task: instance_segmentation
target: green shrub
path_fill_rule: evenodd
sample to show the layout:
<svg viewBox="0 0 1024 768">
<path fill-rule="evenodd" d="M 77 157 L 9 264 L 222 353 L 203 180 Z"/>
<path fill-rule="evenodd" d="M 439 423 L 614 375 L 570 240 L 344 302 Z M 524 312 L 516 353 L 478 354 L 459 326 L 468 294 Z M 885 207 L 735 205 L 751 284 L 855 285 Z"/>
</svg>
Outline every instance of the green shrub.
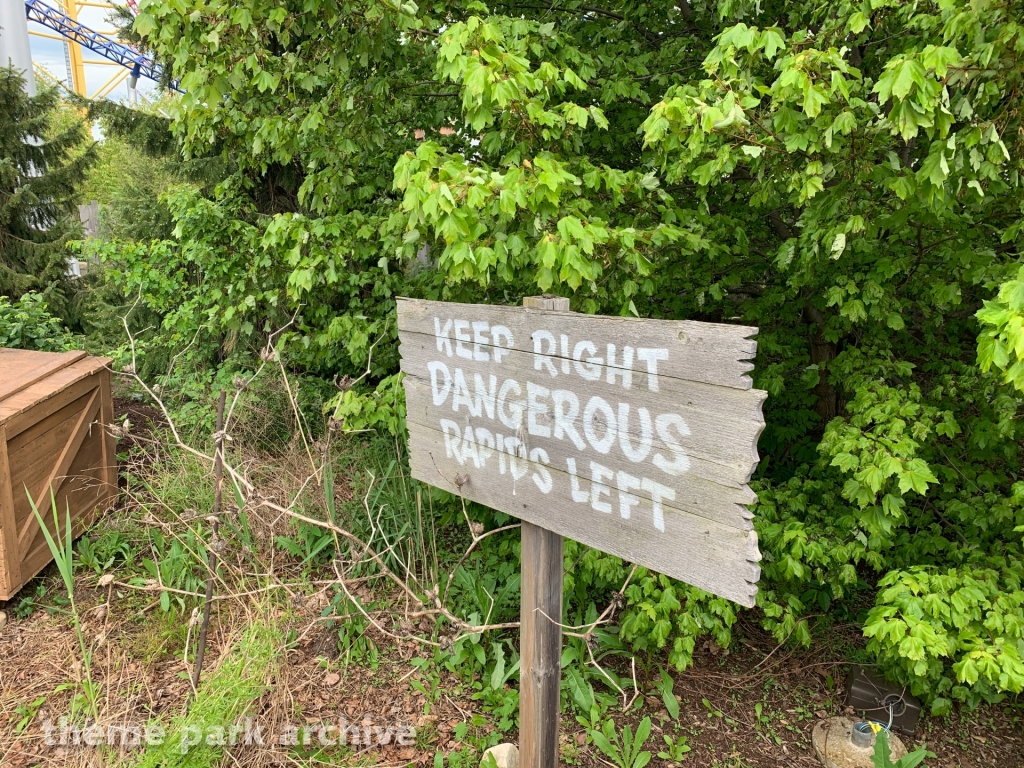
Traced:
<svg viewBox="0 0 1024 768">
<path fill-rule="evenodd" d="M 863 629 L 869 640 L 868 648 L 910 685 L 911 692 L 930 701 L 933 713 L 946 714 L 953 699 L 977 705 L 980 701 L 997 702 L 1024 689 L 1024 569 L 1019 562 L 1010 562 L 1002 569 L 968 567 L 943 571 L 917 568 L 889 573 L 881 582 L 882 589 Z"/>
<path fill-rule="evenodd" d="M 69 350 L 74 345 L 72 336 L 59 320 L 50 313 L 45 299 L 38 293 L 27 293 L 12 303 L 8 297 L 0 296 L 0 347 L 56 352 Z"/>
</svg>

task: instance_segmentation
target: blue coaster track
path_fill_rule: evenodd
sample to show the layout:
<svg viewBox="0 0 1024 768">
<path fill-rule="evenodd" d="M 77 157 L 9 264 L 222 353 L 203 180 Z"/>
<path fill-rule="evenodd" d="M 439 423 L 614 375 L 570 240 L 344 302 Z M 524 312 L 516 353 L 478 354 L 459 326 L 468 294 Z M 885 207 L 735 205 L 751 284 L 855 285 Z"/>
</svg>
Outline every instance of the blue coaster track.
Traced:
<svg viewBox="0 0 1024 768">
<path fill-rule="evenodd" d="M 67 39 L 107 59 L 130 69 L 133 77 L 143 77 L 159 83 L 164 70 L 148 56 L 126 45 L 93 30 L 72 19 L 61 11 L 39 0 L 25 0 L 27 20 L 36 22 L 52 30 Z M 181 92 L 176 80 L 169 85 L 173 90 Z"/>
</svg>

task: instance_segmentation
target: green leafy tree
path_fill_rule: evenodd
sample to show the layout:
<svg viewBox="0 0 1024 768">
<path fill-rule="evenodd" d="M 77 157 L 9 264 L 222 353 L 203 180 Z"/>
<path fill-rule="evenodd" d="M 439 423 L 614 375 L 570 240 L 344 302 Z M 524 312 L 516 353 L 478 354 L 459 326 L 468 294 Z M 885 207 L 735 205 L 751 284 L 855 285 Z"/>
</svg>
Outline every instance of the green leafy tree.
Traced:
<svg viewBox="0 0 1024 768">
<path fill-rule="evenodd" d="M 570 296 L 575 310 L 757 324 L 760 328 L 755 384 L 769 392 L 758 477 L 757 527 L 765 556 L 759 604 L 763 621 L 779 638 L 810 642 L 809 615 L 827 613 L 865 620 L 848 607 L 855 592 L 877 591 L 877 603 L 865 623 L 873 648 L 891 672 L 937 703 L 999 697 L 1018 690 L 1024 677 L 1008 649 L 1021 641 L 1008 617 L 1021 596 L 1020 318 L 1023 29 L 1012 6 L 961 1 L 751 2 L 746 0 L 582 3 L 290 0 L 143 0 L 134 30 L 172 69 L 186 93 L 168 110 L 187 157 L 220 156 L 227 176 L 211 195 L 182 192 L 174 198 L 175 238 L 121 253 L 125 284 L 161 311 L 183 340 L 201 323 L 221 336 L 256 345 L 295 314 L 283 342 L 294 364 L 328 374 L 371 371 L 367 387 L 345 391 L 335 404 L 350 426 L 402 427 L 392 304 L 395 293 L 507 303 L 543 289 Z M 685 667 L 701 634 L 728 644 L 736 606 L 653 574 L 640 573 L 626 596 L 622 638 Z M 586 552 L 566 585 L 578 599 L 614 583 L 623 570 L 614 558 Z"/>
<path fill-rule="evenodd" d="M 67 241 L 80 232 L 77 209 L 78 192 L 95 157 L 84 123 L 80 120 L 60 120 L 56 90 L 42 90 L 34 98 L 27 95 L 21 73 L 8 67 L 0 69 L 0 99 L 4 105 L 0 113 L 0 294 L 15 299 L 30 291 L 41 291 L 58 317 L 66 315 L 69 294 Z"/>
</svg>

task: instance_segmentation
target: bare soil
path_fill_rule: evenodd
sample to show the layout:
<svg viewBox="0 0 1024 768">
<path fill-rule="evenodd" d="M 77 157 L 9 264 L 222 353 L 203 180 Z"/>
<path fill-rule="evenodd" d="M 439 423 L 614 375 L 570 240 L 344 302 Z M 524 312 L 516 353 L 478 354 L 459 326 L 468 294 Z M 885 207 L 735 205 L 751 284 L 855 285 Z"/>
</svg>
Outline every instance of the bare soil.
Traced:
<svg viewBox="0 0 1024 768">
<path fill-rule="evenodd" d="M 685 736 L 691 749 L 682 765 L 731 767 L 820 766 L 809 741 L 812 728 L 822 718 L 844 713 L 842 687 L 847 665 L 831 651 L 846 646 L 848 638 L 836 636 L 809 651 L 780 648 L 752 623 L 738 630 L 739 641 L 728 654 L 708 644 L 698 651 L 693 668 L 674 676 L 681 716 L 674 722 L 653 690 L 627 714 L 611 712 L 619 726 L 649 716 L 655 724 L 647 748 L 655 753 L 664 748 L 663 735 Z M 331 756 L 331 750 L 309 751 L 310 764 L 433 766 L 436 752 L 448 753 L 462 748 L 454 729 L 478 711 L 461 680 L 442 672 L 437 698 L 430 702 L 409 684 L 423 675 L 409 660 L 424 653 L 415 643 L 398 643 L 369 629 L 380 653 L 377 667 L 344 662 L 339 657 L 335 631 L 318 621 L 328 593 L 324 590 L 280 612 L 281 625 L 294 631 L 299 643 L 285 654 L 264 695 L 247 714 L 271 733 L 285 721 L 316 726 L 325 723 L 400 723 L 415 726 L 419 733 L 416 746 L 391 745 Z M 75 638 L 66 617 L 38 609 L 25 619 L 13 618 L 10 607 L 0 638 L 0 764 L 6 766 L 111 765 L 111 758 L 90 747 L 46 746 L 41 724 L 67 711 L 72 693 L 60 687 L 80 672 L 73 665 Z M 84 584 L 76 598 L 88 618 L 87 631 L 106 635 L 96 655 L 94 676 L 103 687 L 107 717 L 118 724 L 141 723 L 179 711 L 190 689 L 181 657 L 152 647 L 153 625 L 164 621 L 157 609 L 142 610 L 150 618 L 138 621 L 138 602 Z M 924 764 L 930 768 L 1020 768 L 1024 763 L 1024 733 L 1020 706 L 1001 705 L 958 712 L 948 719 L 923 718 L 913 737 L 903 737 L 909 746 L 923 745 L 938 755 Z M 562 716 L 562 762 L 586 768 L 612 765 L 587 740 L 585 729 L 571 716 Z M 264 747 L 237 747 L 227 765 L 303 765 L 300 749 L 267 743 Z M 242 617 L 224 603 L 212 622 L 208 655 L 212 665 L 229 647 Z M 45 696 L 30 724 L 15 732 L 26 705 Z M 486 717 L 469 734 L 480 738 L 492 727 Z M 675 763 L 654 756 L 651 766 L 669 768 Z M 110 612 L 89 610 L 104 603 L 112 596 Z"/>
<path fill-rule="evenodd" d="M 374 664 L 339 654 L 338 627 L 326 625 L 322 615 L 333 594 L 329 573 L 314 582 L 281 555 L 271 555 L 274 576 L 292 586 L 263 598 L 282 637 L 278 663 L 265 673 L 266 693 L 252 703 L 245 715 L 264 728 L 265 744 L 233 747 L 222 764 L 232 766 L 365 765 L 434 767 L 438 751 L 447 758 L 490 740 L 517 741 L 517 734 L 496 735 L 494 721 L 471 697 L 469 682 L 434 667 L 420 669 L 412 660 L 433 653 L 413 641 L 397 641 L 372 628 L 366 632 L 379 654 Z M 639 658 L 636 665 L 641 694 L 627 711 L 610 711 L 619 728 L 650 716 L 654 726 L 646 748 L 653 753 L 653 768 L 758 768 L 820 765 L 811 746 L 811 731 L 822 719 L 844 713 L 843 688 L 849 660 L 863 644 L 856 626 L 832 627 L 808 650 L 782 646 L 760 628 L 755 613 L 743 613 L 728 652 L 709 642 L 697 649 L 692 668 L 674 675 L 680 717 L 672 719 L 652 682 L 662 658 L 645 671 Z M 82 678 L 76 639 L 69 617 L 59 609 L 60 582 L 52 565 L 7 604 L 0 603 L 0 766 L 86 766 L 131 765 L 134 752 L 46 743 L 43 725 L 70 712 L 76 682 Z M 93 678 L 102 691 L 101 722 L 120 726 L 141 725 L 182 712 L 191 688 L 182 650 L 191 632 L 188 615 L 163 613 L 152 591 L 113 584 L 99 588 L 99 577 L 80 568 L 75 599 L 94 647 Z M 1024 709 L 1019 701 L 957 711 L 947 719 L 923 718 L 906 746 L 925 746 L 938 756 L 925 762 L 926 768 L 1022 768 L 1024 764 Z M 416 744 L 322 749 L 274 743 L 286 723 L 316 727 L 343 719 L 350 724 L 406 724 L 417 728 Z M 134 474 L 160 454 L 161 411 L 129 397 L 119 397 L 115 406 L 119 424 L 126 415 L 133 425 L 117 448 Z M 210 627 L 205 675 L 228 653 L 251 617 L 253 596 L 216 602 Z M 561 723 L 561 763 L 582 768 L 615 767 L 595 747 L 574 715 L 564 714 Z M 658 756 L 668 736 L 691 747 L 679 763 Z M 274 522 L 262 521 L 261 547 L 273 553 Z M 300 468 L 290 469 L 288 456 L 275 460 L 276 472 L 301 478 Z M 353 490 L 339 473 L 337 501 L 352 499 Z M 96 524 L 99 531 L 128 510 L 121 506 Z M 429 698 L 412 686 L 415 680 L 432 693 Z M 475 768 L 479 755 L 470 751 L 468 764 Z M 46 594 L 33 605 L 41 584 Z M 617 670 L 628 679 L 629 668 Z"/>
</svg>

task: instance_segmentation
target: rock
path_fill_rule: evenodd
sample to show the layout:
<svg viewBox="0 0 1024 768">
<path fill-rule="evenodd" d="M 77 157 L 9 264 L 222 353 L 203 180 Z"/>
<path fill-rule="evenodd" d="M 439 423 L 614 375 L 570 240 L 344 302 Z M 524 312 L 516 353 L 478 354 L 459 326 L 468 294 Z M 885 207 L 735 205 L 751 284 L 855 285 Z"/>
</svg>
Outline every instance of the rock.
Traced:
<svg viewBox="0 0 1024 768">
<path fill-rule="evenodd" d="M 0 611 L 0 629 L 3 629 L 7 622 L 7 615 L 4 611 Z"/>
<path fill-rule="evenodd" d="M 519 753 L 518 749 L 514 744 L 508 743 L 502 743 L 486 750 L 483 755 L 481 762 L 482 768 L 519 768 Z M 494 767 L 492 767 L 489 757 L 494 757 Z"/>
<path fill-rule="evenodd" d="M 850 736 L 855 720 L 842 716 L 819 721 L 812 733 L 812 744 L 819 759 L 826 768 L 873 768 L 874 764 L 872 757 L 874 751 L 873 740 L 871 746 L 860 748 L 853 745 Z M 893 735 L 889 737 L 890 758 L 895 762 L 908 753 L 906 748 L 897 736 Z"/>
</svg>

